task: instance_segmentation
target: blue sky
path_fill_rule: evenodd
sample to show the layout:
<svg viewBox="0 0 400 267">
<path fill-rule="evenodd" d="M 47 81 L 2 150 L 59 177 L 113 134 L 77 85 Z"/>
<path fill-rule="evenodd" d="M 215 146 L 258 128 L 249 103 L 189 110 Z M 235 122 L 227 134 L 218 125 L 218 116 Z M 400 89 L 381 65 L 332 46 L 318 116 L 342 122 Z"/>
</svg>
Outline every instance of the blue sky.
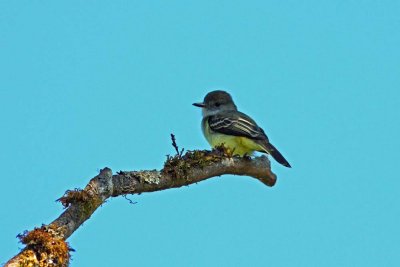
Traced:
<svg viewBox="0 0 400 267">
<path fill-rule="evenodd" d="M 0 1 L 0 167 L 2 171 L 0 262 L 5 262 L 22 247 L 15 237 L 19 232 L 53 221 L 63 210 L 56 201 L 66 189 L 81 188 L 105 166 L 117 170 L 161 169 L 166 155 L 174 153 L 168 134 L 175 133 L 179 146 L 189 150 L 208 148 L 200 130 L 201 113 L 191 103 L 202 100 L 207 91 L 222 89 L 230 91 L 240 110 L 255 118 L 294 168 L 287 169 L 273 162 L 273 170 L 278 176 L 278 184 L 271 189 L 248 177 L 222 176 L 188 187 L 130 197 L 138 204 L 131 205 L 121 197 L 108 200 L 68 241 L 75 250 L 71 266 L 127 266 L 126 261 L 145 266 L 400 266 L 400 180 L 398 175 L 400 82 L 400 1 L 164 1 L 70 1 L 66 2 Z"/>
</svg>

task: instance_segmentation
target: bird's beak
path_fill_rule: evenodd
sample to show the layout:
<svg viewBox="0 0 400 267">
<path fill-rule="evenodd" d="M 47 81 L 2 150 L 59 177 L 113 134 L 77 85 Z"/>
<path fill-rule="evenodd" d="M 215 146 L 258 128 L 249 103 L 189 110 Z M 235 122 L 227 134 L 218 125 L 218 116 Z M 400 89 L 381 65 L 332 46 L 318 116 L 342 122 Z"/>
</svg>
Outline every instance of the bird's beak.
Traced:
<svg viewBox="0 0 400 267">
<path fill-rule="evenodd" d="M 205 104 L 203 103 L 193 103 L 194 106 L 204 108 L 205 106 Z"/>
</svg>

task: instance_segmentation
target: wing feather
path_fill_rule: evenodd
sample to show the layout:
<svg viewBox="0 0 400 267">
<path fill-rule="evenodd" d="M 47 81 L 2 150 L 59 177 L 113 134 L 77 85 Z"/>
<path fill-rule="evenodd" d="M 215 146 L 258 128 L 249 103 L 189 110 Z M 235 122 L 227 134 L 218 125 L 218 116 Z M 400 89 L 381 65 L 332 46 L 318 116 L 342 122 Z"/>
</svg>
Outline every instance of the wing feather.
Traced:
<svg viewBox="0 0 400 267">
<path fill-rule="evenodd" d="M 259 127 L 251 118 L 244 114 L 240 112 L 226 112 L 215 115 L 209 117 L 208 122 L 210 127 L 213 131 L 229 135 L 241 136 L 259 140 L 268 140 L 262 128 Z"/>
</svg>

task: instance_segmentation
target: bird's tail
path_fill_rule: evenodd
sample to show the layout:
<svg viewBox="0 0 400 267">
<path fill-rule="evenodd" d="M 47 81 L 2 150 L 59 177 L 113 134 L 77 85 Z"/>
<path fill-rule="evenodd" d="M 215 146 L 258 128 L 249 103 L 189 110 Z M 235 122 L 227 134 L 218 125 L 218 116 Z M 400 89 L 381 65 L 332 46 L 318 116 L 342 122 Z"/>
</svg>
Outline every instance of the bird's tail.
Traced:
<svg viewBox="0 0 400 267">
<path fill-rule="evenodd" d="M 271 143 L 267 142 L 263 144 L 264 149 L 265 147 L 266 152 L 270 154 L 276 161 L 286 167 L 291 168 L 291 166 L 289 163 L 283 156 Z"/>
</svg>

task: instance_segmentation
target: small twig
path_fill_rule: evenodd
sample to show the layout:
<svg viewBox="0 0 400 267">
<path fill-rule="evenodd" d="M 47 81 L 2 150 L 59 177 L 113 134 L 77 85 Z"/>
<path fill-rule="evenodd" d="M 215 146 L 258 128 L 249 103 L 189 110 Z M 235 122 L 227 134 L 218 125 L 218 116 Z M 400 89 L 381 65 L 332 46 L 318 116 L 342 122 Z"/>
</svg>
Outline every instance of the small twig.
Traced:
<svg viewBox="0 0 400 267">
<path fill-rule="evenodd" d="M 122 196 L 130 203 L 128 204 L 132 204 L 133 205 L 139 203 L 128 198 L 126 194 Z"/>
<path fill-rule="evenodd" d="M 172 146 L 175 148 L 176 153 L 179 157 L 180 158 L 182 157 L 184 150 L 184 148 L 181 149 L 181 151 L 179 151 L 179 148 L 177 144 L 176 145 L 176 140 L 175 135 L 171 133 Z"/>
<path fill-rule="evenodd" d="M 177 155 L 179 155 L 179 151 L 178 147 L 176 143 L 176 139 L 174 134 L 171 133 L 170 136 L 171 134 L 172 146 L 175 148 Z"/>
</svg>

